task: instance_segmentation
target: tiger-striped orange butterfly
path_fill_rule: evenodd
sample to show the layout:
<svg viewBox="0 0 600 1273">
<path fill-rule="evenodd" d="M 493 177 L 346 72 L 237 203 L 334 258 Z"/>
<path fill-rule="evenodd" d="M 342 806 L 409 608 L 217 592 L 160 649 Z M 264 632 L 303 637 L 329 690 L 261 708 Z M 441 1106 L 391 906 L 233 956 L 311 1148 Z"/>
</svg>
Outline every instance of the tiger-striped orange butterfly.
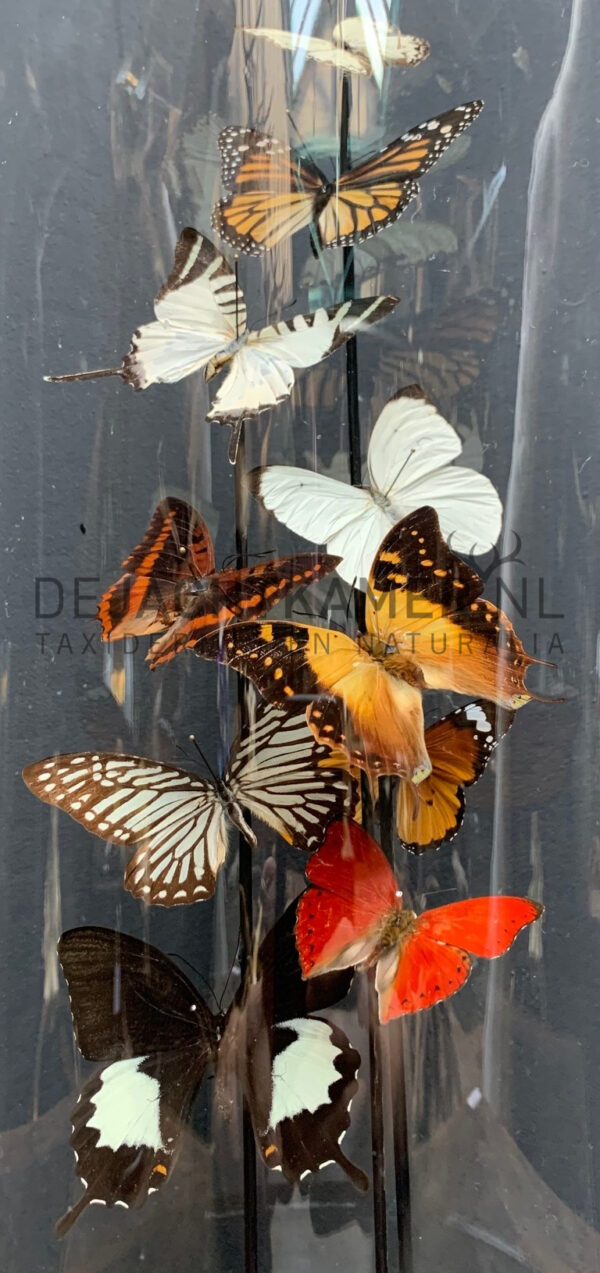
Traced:
<svg viewBox="0 0 600 1273">
<path fill-rule="evenodd" d="M 474 101 L 450 109 L 413 128 L 379 152 L 330 181 L 316 165 L 301 158 L 285 144 L 252 128 L 226 127 L 219 136 L 223 183 L 230 194 L 214 208 L 212 223 L 223 239 L 237 250 L 252 254 L 263 252 L 311 223 L 321 247 L 345 246 L 365 240 L 395 222 L 418 191 L 418 179 L 437 161 L 456 137 L 478 117 L 484 102 Z"/>
</svg>

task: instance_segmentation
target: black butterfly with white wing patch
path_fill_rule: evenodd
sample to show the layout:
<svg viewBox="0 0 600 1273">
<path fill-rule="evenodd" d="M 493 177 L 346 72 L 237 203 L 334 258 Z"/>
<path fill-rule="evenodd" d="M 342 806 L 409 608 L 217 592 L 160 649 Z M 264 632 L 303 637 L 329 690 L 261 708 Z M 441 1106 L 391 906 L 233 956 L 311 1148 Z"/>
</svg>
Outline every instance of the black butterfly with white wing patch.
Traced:
<svg viewBox="0 0 600 1273">
<path fill-rule="evenodd" d="M 170 1177 L 198 1087 L 209 1064 L 217 1070 L 218 1105 L 226 1116 L 234 1098 L 229 1079 L 237 1076 L 248 1101 L 259 1151 L 267 1167 L 280 1168 L 291 1183 L 328 1162 L 337 1161 L 358 1188 L 368 1187 L 364 1174 L 344 1156 L 339 1144 L 349 1125 L 349 1106 L 356 1089 L 360 1058 L 341 1030 L 320 1018 L 306 1017 L 307 1012 L 324 1010 L 346 994 L 353 973 L 333 974 L 305 983 L 301 977 L 294 942 L 295 902 L 265 939 L 258 953 L 256 979 L 248 978 L 228 1012 L 213 1014 L 187 977 L 160 950 L 114 930 L 91 927 L 70 930 L 59 939 L 58 954 L 68 986 L 77 1045 L 85 1058 L 103 1064 L 84 1084 L 74 1111 L 71 1142 L 85 1193 L 57 1224 L 57 1235 L 62 1238 L 90 1203 L 138 1207 Z M 276 990 L 273 994 L 273 970 L 277 967 Z"/>
<path fill-rule="evenodd" d="M 227 855 L 230 825 L 237 827 L 253 848 L 257 841 L 244 816 L 242 805 L 298 848 L 309 853 L 320 846 L 330 823 L 353 813 L 357 800 L 356 785 L 347 773 L 332 763 L 330 749 L 316 742 L 306 723 L 305 709 L 293 712 L 259 703 L 232 748 L 224 776 L 210 781 L 169 764 L 119 753 L 82 753 L 58 755 L 26 766 L 22 774 L 27 787 L 42 801 L 62 808 L 89 831 L 108 842 L 138 847 L 125 872 L 125 888 L 138 898 L 163 906 L 183 905 L 209 898 L 214 892 L 217 874 Z"/>
<path fill-rule="evenodd" d="M 229 371 L 206 418 L 234 426 L 243 419 L 254 416 L 288 398 L 294 385 L 295 369 L 313 366 L 346 342 L 355 333 L 386 315 L 399 303 L 395 296 L 372 297 L 318 310 L 253 331 L 247 330 L 245 301 L 235 274 L 211 241 L 190 226 L 182 231 L 176 246 L 173 270 L 154 301 L 156 320 L 139 328 L 134 334 L 129 352 L 119 367 L 44 378 L 52 382 L 77 381 L 117 375 L 134 388 L 141 390 L 154 383 L 173 383 L 203 368 L 207 382 L 226 366 Z"/>
</svg>

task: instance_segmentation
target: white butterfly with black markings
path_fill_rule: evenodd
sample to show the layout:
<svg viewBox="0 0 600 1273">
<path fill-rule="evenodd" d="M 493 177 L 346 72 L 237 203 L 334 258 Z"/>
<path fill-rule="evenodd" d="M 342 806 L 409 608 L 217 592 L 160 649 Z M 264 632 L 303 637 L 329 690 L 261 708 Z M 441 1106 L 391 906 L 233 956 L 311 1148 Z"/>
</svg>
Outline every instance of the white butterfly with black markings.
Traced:
<svg viewBox="0 0 600 1273">
<path fill-rule="evenodd" d="M 233 745 L 224 775 L 208 780 L 169 764 L 119 753 L 83 753 L 59 755 L 28 765 L 22 773 L 26 785 L 40 800 L 63 809 L 92 833 L 109 842 L 138 849 L 125 870 L 125 888 L 145 902 L 166 906 L 183 905 L 208 898 L 214 893 L 217 875 L 226 858 L 231 826 L 236 827 L 254 848 L 257 840 L 244 815 L 243 808 L 263 821 L 296 847 L 309 853 L 321 845 L 329 823 L 345 816 L 352 816 L 357 797 L 353 780 L 331 761 L 330 749 L 316 742 L 306 723 L 305 710 L 291 712 L 260 703 Z"/>
<path fill-rule="evenodd" d="M 343 303 L 328 309 L 324 308 L 253 331 L 247 329 L 245 300 L 234 272 L 212 243 L 197 230 L 188 227 L 182 231 L 176 247 L 173 271 L 155 299 L 156 320 L 139 328 L 133 335 L 130 352 L 125 356 L 121 367 L 44 378 L 54 382 L 86 380 L 104 376 L 119 376 L 135 389 L 144 389 L 154 383 L 173 383 L 203 368 L 207 382 L 225 367 L 229 371 L 206 418 L 233 425 L 276 405 L 292 393 L 296 369 L 315 365 L 347 341 L 353 334 L 388 314 L 398 302 L 398 297 L 382 296 Z"/>
<path fill-rule="evenodd" d="M 217 1104 L 226 1117 L 233 1103 L 232 1077 L 239 1080 L 249 1107 L 259 1153 L 266 1166 L 280 1169 L 292 1184 L 331 1161 L 338 1163 L 358 1188 L 367 1188 L 366 1176 L 344 1156 L 340 1143 L 350 1123 L 349 1106 L 356 1089 L 360 1058 L 342 1031 L 324 1019 L 305 1015 L 328 1007 L 346 994 L 352 973 L 335 974 L 304 983 L 300 973 L 294 939 L 295 903 L 264 940 L 229 1011 L 213 1013 L 190 980 L 158 949 L 117 931 L 89 926 L 70 930 L 59 939 L 58 954 L 68 986 L 77 1045 L 85 1058 L 102 1064 L 83 1084 L 73 1115 L 72 1147 L 85 1192 L 57 1224 L 57 1236 L 63 1237 L 90 1203 L 139 1207 L 171 1176 L 198 1086 L 208 1065 L 217 1072 Z"/>
<path fill-rule="evenodd" d="M 274 28 L 240 27 L 245 34 L 267 41 L 286 51 L 304 53 L 317 62 L 349 74 L 368 75 L 374 74 L 379 83 L 384 65 L 403 66 L 413 66 L 424 60 L 430 52 L 428 43 L 420 37 L 401 33 L 397 27 L 363 17 L 357 17 L 343 20 L 335 25 L 330 39 L 318 38 L 299 32 Z"/>
<path fill-rule="evenodd" d="M 481 555 L 495 544 L 502 526 L 502 504 L 493 484 L 485 475 L 452 463 L 461 453 L 461 441 L 455 430 L 439 413 L 417 384 L 401 389 L 384 407 L 372 432 L 368 450 L 368 486 L 354 487 L 309 470 L 279 465 L 252 470 L 248 477 L 250 489 L 275 516 L 291 530 L 316 543 L 327 543 L 328 551 L 344 558 L 336 569 L 344 580 L 364 590 L 374 556 L 391 527 L 409 513 L 426 504 L 438 512 L 442 533 L 455 551 Z"/>
</svg>

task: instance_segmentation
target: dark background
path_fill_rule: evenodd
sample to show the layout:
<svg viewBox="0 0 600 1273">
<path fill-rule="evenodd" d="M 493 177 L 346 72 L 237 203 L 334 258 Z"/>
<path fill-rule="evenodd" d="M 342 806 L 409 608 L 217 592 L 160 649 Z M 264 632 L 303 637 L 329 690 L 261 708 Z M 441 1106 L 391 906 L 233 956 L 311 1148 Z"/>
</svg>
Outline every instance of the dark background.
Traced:
<svg viewBox="0 0 600 1273">
<path fill-rule="evenodd" d="M 2 412 L 1 514 L 5 577 L 0 676 L 2 817 L 2 1266 L 6 1273 L 146 1269 L 237 1270 L 242 1266 L 243 1206 L 239 1109 L 227 1126 L 211 1116 L 212 1086 L 207 1079 L 174 1181 L 138 1215 L 90 1209 L 62 1247 L 53 1239 L 53 1221 L 78 1194 L 67 1138 L 79 1069 L 54 948 L 61 929 L 84 923 L 112 924 L 187 957 L 222 991 L 238 942 L 236 853 L 211 903 L 186 909 L 145 911 L 122 890 L 119 854 L 33 799 L 19 780 L 22 765 L 57 750 L 120 748 L 176 762 L 192 730 L 216 761 L 234 736 L 225 677 L 189 655 L 150 675 L 142 657 L 100 647 L 92 599 L 74 613 L 75 589 L 97 599 L 135 543 L 162 493 L 179 493 L 199 507 L 215 534 L 218 563 L 234 551 L 233 471 L 227 461 L 228 432 L 205 422 L 206 389 L 199 379 L 135 394 L 117 381 L 67 386 L 44 385 L 42 374 L 117 364 L 170 267 L 174 237 L 187 222 L 206 230 L 218 188 L 216 137 L 222 123 L 252 123 L 286 136 L 285 107 L 313 151 L 337 132 L 341 86 L 333 73 L 307 65 L 296 84 L 288 58 L 244 42 L 234 23 L 290 25 L 286 5 L 133 2 L 4 4 L 0 61 L 0 257 Z M 432 858 L 396 860 L 403 885 L 420 905 L 434 893 L 448 900 L 497 888 L 543 899 L 545 920 L 496 965 L 481 965 L 458 999 L 385 1034 L 386 1110 L 403 1049 L 407 1072 L 414 1269 L 423 1272 L 587 1271 L 600 1262 L 596 1235 L 599 858 L 596 702 L 600 204 L 597 106 L 598 26 L 589 0 L 574 0 L 573 14 L 558 0 L 422 0 L 392 14 L 404 28 L 429 38 L 433 54 L 420 68 L 387 73 L 382 98 L 371 83 L 354 84 L 353 153 L 470 97 L 485 96 L 486 108 L 459 157 L 423 179 L 422 202 L 357 260 L 357 292 L 400 291 L 404 305 L 359 343 L 361 426 L 365 442 L 384 400 L 415 375 L 400 357 L 415 317 L 431 353 L 460 339 L 480 360 L 480 374 L 466 390 L 435 397 L 464 438 L 467 457 L 494 480 L 506 501 L 505 557 L 520 539 L 517 563 L 488 562 L 492 600 L 500 576 L 526 614 L 503 600 L 528 648 L 558 663 L 534 682 L 567 704 L 527 706 L 470 801 L 461 837 Z M 371 1206 L 331 1166 L 292 1199 L 280 1178 L 259 1176 L 260 1268 L 298 1272 L 325 1265 L 364 1272 L 376 1266 Z M 343 351 L 313 372 L 300 373 L 292 401 L 249 427 L 247 462 L 312 462 L 342 478 L 349 474 Z M 264 261 L 239 263 L 251 324 L 331 298 L 302 234 Z M 346 1151 L 369 1170 L 368 1055 L 364 986 L 336 1014 L 364 1058 Z M 249 551 L 289 548 L 286 531 L 250 508 Z M 460 324 L 465 297 L 490 297 L 497 311 L 495 340 L 482 344 L 474 315 Z M 385 1143 L 390 1268 L 396 1268 L 394 1154 L 389 1117 Z M 56 617 L 37 617 L 35 579 L 58 579 L 64 604 Z M 301 888 L 298 861 L 277 846 L 278 900 Z M 475 242 L 486 190 L 504 163 L 506 178 Z M 325 3 L 314 6 L 315 32 L 326 35 L 342 12 Z M 255 897 L 274 842 L 265 832 L 255 866 Z M 432 250 L 431 223 L 444 235 L 445 251 Z M 57 586 L 44 585 L 43 608 L 52 610 Z M 342 260 L 327 254 L 335 288 Z M 137 95 L 123 81 L 127 70 L 139 81 Z"/>
</svg>

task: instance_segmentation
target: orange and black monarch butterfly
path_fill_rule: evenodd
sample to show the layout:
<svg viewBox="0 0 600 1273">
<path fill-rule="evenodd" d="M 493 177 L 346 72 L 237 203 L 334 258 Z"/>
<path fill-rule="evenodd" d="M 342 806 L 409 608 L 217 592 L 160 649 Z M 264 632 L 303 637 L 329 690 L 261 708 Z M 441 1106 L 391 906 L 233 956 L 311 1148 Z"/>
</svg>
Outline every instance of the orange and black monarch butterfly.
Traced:
<svg viewBox="0 0 600 1273">
<path fill-rule="evenodd" d="M 311 162 L 303 160 L 285 144 L 252 128 L 226 127 L 219 136 L 223 184 L 231 193 L 214 208 L 212 223 L 223 239 L 237 250 L 252 254 L 263 252 L 312 223 L 320 246 L 345 246 L 365 240 L 394 222 L 418 192 L 417 179 L 433 165 L 457 136 L 479 115 L 484 102 L 474 101 L 455 107 L 415 127 L 378 153 L 331 181 Z"/>
</svg>

